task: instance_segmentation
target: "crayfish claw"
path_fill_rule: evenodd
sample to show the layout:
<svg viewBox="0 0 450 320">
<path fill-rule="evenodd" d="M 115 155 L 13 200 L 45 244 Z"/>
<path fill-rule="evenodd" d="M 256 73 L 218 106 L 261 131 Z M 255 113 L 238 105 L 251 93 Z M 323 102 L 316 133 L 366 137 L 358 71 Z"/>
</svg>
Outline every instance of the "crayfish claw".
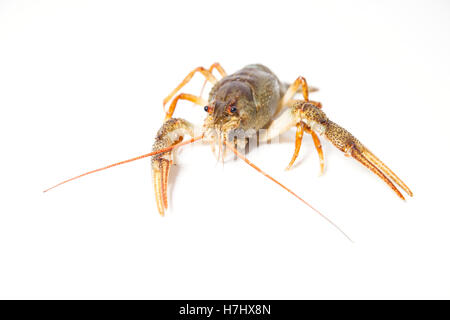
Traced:
<svg viewBox="0 0 450 320">
<path fill-rule="evenodd" d="M 158 211 L 161 216 L 164 216 L 165 211 L 168 206 L 167 195 L 168 177 L 171 165 L 171 161 L 165 158 L 161 157 L 156 159 L 152 159 L 152 163 L 153 181 L 155 195 Z"/>
<path fill-rule="evenodd" d="M 329 119 L 326 123 L 325 135 L 329 141 L 333 143 L 337 148 L 344 152 L 346 156 L 352 157 L 370 170 L 385 182 L 401 199 L 405 200 L 404 196 L 398 189 L 392 181 L 393 181 L 403 189 L 409 196 L 413 196 L 412 192 L 400 178 L 380 160 L 362 144 L 362 143 L 346 130 L 330 120 Z"/>
<path fill-rule="evenodd" d="M 385 174 L 371 161 L 366 157 L 364 153 L 359 150 L 353 145 L 349 147 L 348 154 L 350 155 L 356 160 L 362 164 L 374 173 L 386 183 L 402 200 L 405 200 L 404 196 Z"/>
<path fill-rule="evenodd" d="M 193 126 L 185 120 L 177 118 L 172 118 L 164 122 L 164 123 L 158 132 L 153 147 L 153 152 L 169 148 L 170 150 L 155 154 L 152 158 L 152 166 L 153 184 L 158 212 L 163 217 L 168 206 L 168 198 L 167 194 L 168 186 L 168 181 L 170 168 L 173 163 L 174 150 L 169 147 L 190 143 L 201 138 L 191 139 L 191 142 L 185 142 L 181 143 L 185 134 L 187 134 L 193 137 L 194 133 Z"/>
</svg>

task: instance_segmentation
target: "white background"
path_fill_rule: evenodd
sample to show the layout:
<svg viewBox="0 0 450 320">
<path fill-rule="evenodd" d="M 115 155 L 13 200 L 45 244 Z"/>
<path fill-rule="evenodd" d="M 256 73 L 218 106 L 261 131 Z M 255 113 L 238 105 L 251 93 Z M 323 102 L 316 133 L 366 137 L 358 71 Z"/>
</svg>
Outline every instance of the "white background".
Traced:
<svg viewBox="0 0 450 320">
<path fill-rule="evenodd" d="M 0 298 L 291 298 L 450 298 L 450 217 L 448 188 L 450 84 L 450 3 L 446 1 L 307 1 L 163 1 L 4 1 L 0 1 L 0 108 L 1 160 L 0 173 Z M 78 180 L 43 195 L 42 190 L 66 178 L 114 162 L 149 152 L 156 132 L 163 120 L 162 100 L 195 66 L 208 66 L 218 60 L 230 74 L 249 63 L 264 63 L 284 81 L 292 81 L 301 74 L 321 90 L 310 97 L 322 102 L 328 116 L 354 134 L 397 173 L 414 190 L 414 197 L 402 202 L 379 178 L 323 140 L 327 171 L 319 178 L 319 163 L 310 137 L 306 135 L 297 166 L 290 172 L 283 171 L 293 153 L 293 130 L 283 136 L 280 144 L 264 146 L 247 155 L 250 159 L 303 197 L 342 227 L 356 242 L 351 243 L 317 214 L 241 161 L 227 161 L 224 166 L 217 164 L 207 144 L 183 149 L 171 176 L 170 209 L 164 219 L 157 214 L 151 181 L 150 159 L 145 159 Z M 200 124 L 205 112 L 189 103 L 181 103 L 175 114 Z M 183 91 L 198 94 L 203 79 L 198 75 Z"/>
</svg>

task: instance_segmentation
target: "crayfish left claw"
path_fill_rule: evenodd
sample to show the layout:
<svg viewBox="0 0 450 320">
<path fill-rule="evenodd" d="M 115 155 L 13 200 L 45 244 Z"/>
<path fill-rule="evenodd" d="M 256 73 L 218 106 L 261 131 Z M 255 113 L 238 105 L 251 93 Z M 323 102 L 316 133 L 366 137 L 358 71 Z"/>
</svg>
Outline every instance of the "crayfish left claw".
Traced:
<svg viewBox="0 0 450 320">
<path fill-rule="evenodd" d="M 362 164 L 382 179 L 385 183 L 389 185 L 392 190 L 403 200 L 405 200 L 404 196 L 403 195 L 397 188 L 386 176 L 378 167 L 365 156 L 365 152 L 360 150 L 353 144 L 349 148 L 346 153 L 353 157 L 356 160 Z"/>
<path fill-rule="evenodd" d="M 346 156 L 350 156 L 362 164 L 369 169 L 385 182 L 401 199 L 405 199 L 403 195 L 394 184 L 393 181 L 404 190 L 411 198 L 413 194 L 406 184 L 389 168 L 348 131 L 332 121 L 328 119 L 324 112 L 314 104 L 303 101 L 298 101 L 293 107 L 294 114 L 299 120 L 307 125 L 313 130 L 326 137 L 335 147 L 344 152 Z"/>
<path fill-rule="evenodd" d="M 390 179 L 391 179 L 405 191 L 410 196 L 414 196 L 411 191 L 401 179 L 370 151 L 356 138 L 346 130 L 330 120 L 328 120 L 326 124 L 326 128 L 324 133 L 328 140 L 334 144 L 339 149 L 344 152 L 346 156 L 350 156 L 359 162 L 373 172 L 387 184 L 401 199 L 405 200 L 403 195 Z"/>
</svg>

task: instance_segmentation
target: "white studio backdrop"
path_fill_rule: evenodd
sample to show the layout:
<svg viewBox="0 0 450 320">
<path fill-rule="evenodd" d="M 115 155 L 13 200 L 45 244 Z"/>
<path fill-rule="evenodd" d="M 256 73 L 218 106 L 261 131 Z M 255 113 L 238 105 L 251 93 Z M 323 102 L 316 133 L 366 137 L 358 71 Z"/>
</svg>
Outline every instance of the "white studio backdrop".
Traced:
<svg viewBox="0 0 450 320">
<path fill-rule="evenodd" d="M 449 1 L 162 1 L 4 1 L 0 1 L 0 132 L 2 137 L 0 223 L 0 298 L 180 298 L 297 299 L 304 298 L 450 298 L 450 215 L 448 203 L 449 156 L 450 8 Z M 264 145 L 247 156 L 337 223 L 355 242 L 351 243 L 322 218 L 286 192 L 239 160 L 218 164 L 207 145 L 200 144 L 180 150 L 170 179 L 169 210 L 163 219 L 158 215 L 152 188 L 149 158 L 86 177 L 45 194 L 41 191 L 66 178 L 115 162 L 149 152 L 155 135 L 163 120 L 162 99 L 194 68 L 219 61 L 229 74 L 250 63 L 264 63 L 286 82 L 305 75 L 310 84 L 321 89 L 310 97 L 321 102 L 328 117 L 349 130 L 395 171 L 412 189 L 415 197 L 402 201 L 378 178 L 354 160 L 347 158 L 327 141 L 322 141 L 326 159 L 326 173 L 319 177 L 319 162 L 310 136 L 306 134 L 298 162 L 290 172 L 284 171 L 294 150 L 294 129 L 283 135 L 279 144 Z M 203 109 L 183 101 L 174 114 L 200 124 L 205 117 Z M 198 94 L 204 79 L 199 75 L 182 91 Z"/>
</svg>

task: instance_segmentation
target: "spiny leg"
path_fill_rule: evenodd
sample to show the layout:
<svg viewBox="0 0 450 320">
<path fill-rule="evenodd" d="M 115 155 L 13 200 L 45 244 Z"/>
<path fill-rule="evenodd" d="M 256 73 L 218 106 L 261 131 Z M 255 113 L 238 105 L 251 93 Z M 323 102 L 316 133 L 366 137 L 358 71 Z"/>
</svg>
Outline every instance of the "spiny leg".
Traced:
<svg viewBox="0 0 450 320">
<path fill-rule="evenodd" d="M 220 64 L 221 63 L 215 62 L 217 63 L 213 63 L 208 70 L 209 71 L 212 73 L 215 68 L 221 75 L 223 77 L 227 76 L 227 74 L 223 68 Z"/>
<path fill-rule="evenodd" d="M 316 91 L 319 89 L 313 87 L 309 87 L 305 78 L 301 76 L 300 76 L 289 86 L 284 95 L 281 101 L 280 107 L 284 107 L 284 106 L 288 105 L 291 100 L 299 90 L 300 88 L 305 101 L 309 101 L 314 104 L 318 106 L 317 107 L 321 108 L 321 103 L 319 102 L 310 101 L 309 98 L 309 93 L 312 92 Z"/>
<path fill-rule="evenodd" d="M 203 75 L 205 76 L 206 80 L 214 84 L 218 81 L 217 80 L 212 73 L 208 70 L 202 67 L 197 67 L 189 73 L 181 83 L 163 100 L 163 107 L 167 104 L 178 91 L 191 80 L 195 73 L 199 72 Z"/>
<path fill-rule="evenodd" d="M 215 62 L 217 63 L 212 64 L 208 70 L 212 74 L 214 69 L 216 69 L 220 74 L 223 77 L 227 76 L 227 74 L 223 68 L 220 64 L 221 63 Z M 206 78 L 202 86 L 199 96 L 202 96 L 203 94 L 203 92 L 207 82 Z"/>
<path fill-rule="evenodd" d="M 290 170 L 295 161 L 298 156 L 302 141 L 304 130 L 311 135 L 316 149 L 319 157 L 320 167 L 321 171 L 319 172 L 322 174 L 324 170 L 324 159 L 323 152 L 320 140 L 316 133 L 309 128 L 304 122 L 300 122 L 295 126 L 297 127 L 295 143 L 295 148 L 294 153 L 289 164 L 285 170 Z"/>
<path fill-rule="evenodd" d="M 166 115 L 165 120 L 172 118 L 174 112 L 177 104 L 179 100 L 187 100 L 199 105 L 203 106 L 207 104 L 207 101 L 200 97 L 191 94 L 181 93 L 173 99 L 173 100 Z"/>
<path fill-rule="evenodd" d="M 305 130 L 305 131 L 311 135 L 316 149 L 319 157 L 320 167 L 320 174 L 323 174 L 324 170 L 324 157 L 322 147 L 320 140 L 318 136 L 310 127 L 306 127 Z"/>
<path fill-rule="evenodd" d="M 288 165 L 285 170 L 290 170 L 295 161 L 298 156 L 301 147 L 303 136 L 304 130 L 306 125 L 302 122 L 301 122 L 296 125 L 297 126 L 295 142 L 295 148 L 294 153 L 289 164 Z"/>
<path fill-rule="evenodd" d="M 313 139 L 316 149 L 318 153 L 320 163 L 321 173 L 323 173 L 324 167 L 324 159 L 322 147 L 319 138 L 315 132 L 305 123 L 298 120 L 292 108 L 288 108 L 283 111 L 278 117 L 271 122 L 267 129 L 261 132 L 259 136 L 259 142 L 262 143 L 272 139 L 282 134 L 290 129 L 294 126 L 297 127 L 295 143 L 295 148 L 294 153 L 289 164 L 285 170 L 290 170 L 295 161 L 298 156 L 301 145 L 304 132 L 305 131 L 311 135 Z"/>
<path fill-rule="evenodd" d="M 309 100 L 309 92 L 307 82 L 305 78 L 301 76 L 294 81 L 288 89 L 283 97 L 282 104 L 285 105 L 288 101 L 292 99 L 300 87 L 301 87 L 304 100 L 307 101 Z"/>
</svg>

